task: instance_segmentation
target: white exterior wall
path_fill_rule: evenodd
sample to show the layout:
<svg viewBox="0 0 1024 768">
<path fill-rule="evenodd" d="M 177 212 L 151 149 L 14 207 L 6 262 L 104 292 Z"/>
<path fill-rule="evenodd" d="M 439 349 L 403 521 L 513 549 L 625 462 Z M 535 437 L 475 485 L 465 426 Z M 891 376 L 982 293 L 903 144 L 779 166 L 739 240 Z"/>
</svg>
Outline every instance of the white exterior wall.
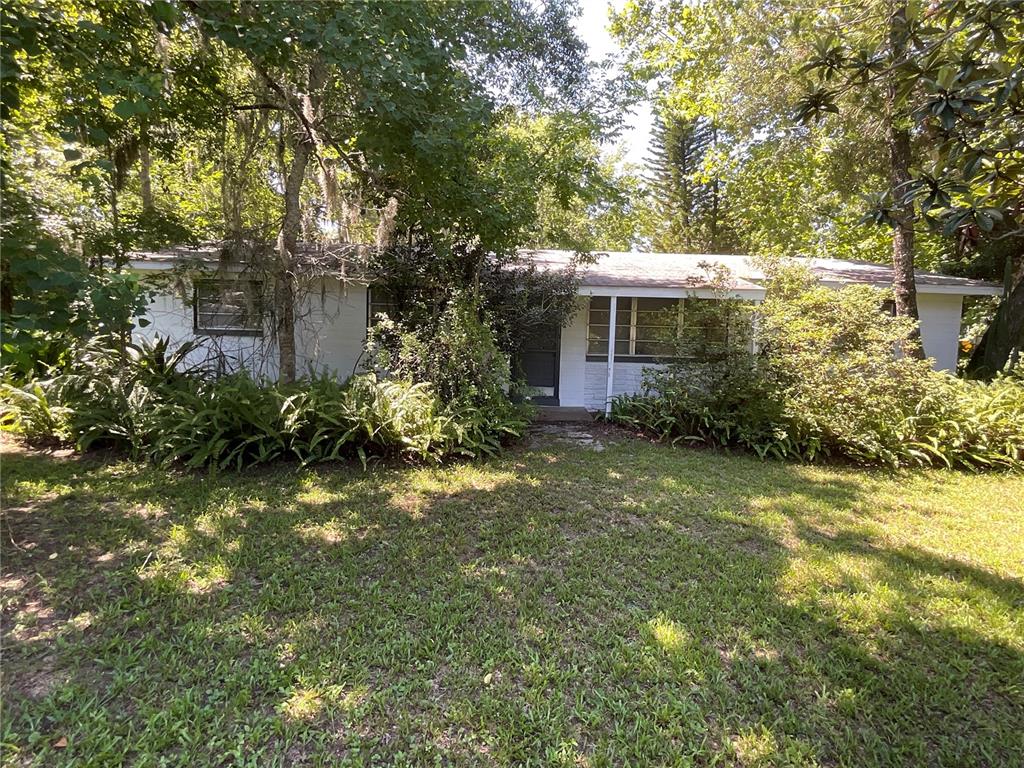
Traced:
<svg viewBox="0 0 1024 768">
<path fill-rule="evenodd" d="M 146 317 L 151 323 L 145 327 L 137 327 L 133 334 L 138 338 L 153 340 L 157 337 L 167 338 L 175 345 L 199 339 L 203 347 L 189 355 L 189 362 L 193 364 L 208 363 L 224 371 L 234 371 L 247 366 L 255 375 L 276 376 L 276 347 L 268 343 L 268 337 L 223 335 L 207 337 L 195 334 L 193 310 L 179 293 L 157 294 Z"/>
<path fill-rule="evenodd" d="M 336 374 L 341 380 L 353 374 L 360 363 L 366 335 L 368 290 L 365 285 L 343 284 L 339 281 L 325 281 L 320 293 L 311 293 L 306 296 L 303 309 L 297 316 L 296 325 L 297 347 L 297 366 L 300 370 Z"/>
<path fill-rule="evenodd" d="M 580 297 L 577 310 L 570 322 L 562 331 L 560 353 L 558 398 L 560 406 L 585 407 L 591 410 L 604 410 L 607 388 L 607 362 L 586 362 L 588 297 Z M 657 367 L 651 364 L 623 362 L 616 360 L 614 368 L 613 395 L 634 393 L 640 391 L 642 383 L 642 373 L 645 368 Z"/>
<path fill-rule="evenodd" d="M 366 333 L 367 305 L 367 290 L 365 286 L 352 284 L 344 285 L 338 281 L 327 281 L 307 294 L 296 313 L 296 366 L 300 375 L 310 371 L 334 373 L 343 379 L 351 375 L 359 362 Z M 274 379 L 277 375 L 277 349 L 268 331 L 261 336 L 221 334 L 209 335 L 194 332 L 193 309 L 178 292 L 157 295 L 148 314 L 150 325 L 136 330 L 136 336 L 151 339 L 157 336 L 169 338 L 175 344 L 198 339 L 203 347 L 189 358 L 192 363 L 208 362 L 225 371 L 235 371 L 246 367 L 254 376 Z"/>
<path fill-rule="evenodd" d="M 606 402 L 607 382 L 607 362 L 586 362 L 586 383 L 582 405 L 588 409 L 604 411 Z M 664 367 L 657 364 L 629 362 L 625 363 L 616 361 L 614 366 L 612 395 L 635 394 L 641 391 L 643 386 L 643 372 L 647 369 Z M 562 402 L 567 405 L 576 405 L 575 403 L 569 404 Z"/>
<path fill-rule="evenodd" d="M 918 293 L 918 304 L 922 342 L 926 355 L 934 359 L 935 369 L 955 372 L 957 365 L 962 313 L 962 296 L 958 294 L 946 294 Z"/>
<path fill-rule="evenodd" d="M 366 332 L 367 290 L 365 286 L 326 280 L 318 289 L 307 293 L 296 319 L 297 367 L 300 373 L 312 371 L 336 373 L 341 379 L 351 375 L 359 363 Z M 260 337 L 224 335 L 206 336 L 193 331 L 193 311 L 180 294 L 168 293 L 156 297 L 149 312 L 150 325 L 135 332 L 140 337 L 168 336 L 175 343 L 198 338 L 203 339 L 203 350 L 192 358 L 196 361 L 212 359 L 226 371 L 247 367 L 254 375 L 275 378 L 277 374 L 277 351 L 268 332 Z M 607 366 L 605 362 L 586 362 L 587 311 L 588 298 L 581 295 L 576 312 L 561 334 L 558 396 L 561 405 L 603 410 L 606 398 Z M 921 293 L 918 297 L 923 342 L 926 353 L 940 370 L 955 371 L 960 331 L 962 295 Z M 637 392 L 641 389 L 643 370 L 653 365 L 615 361 L 613 395 Z M 645 295 L 648 291 L 633 289 L 627 295 Z"/>
</svg>

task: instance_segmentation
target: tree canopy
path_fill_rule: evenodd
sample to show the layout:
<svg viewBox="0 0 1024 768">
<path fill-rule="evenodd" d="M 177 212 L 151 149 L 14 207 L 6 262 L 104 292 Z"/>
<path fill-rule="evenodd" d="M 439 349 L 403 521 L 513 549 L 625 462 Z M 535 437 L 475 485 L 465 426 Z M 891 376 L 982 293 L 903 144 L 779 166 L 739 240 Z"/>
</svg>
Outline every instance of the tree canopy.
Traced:
<svg viewBox="0 0 1024 768">
<path fill-rule="evenodd" d="M 27 253 L 44 241 L 95 271 L 121 264 L 129 250 L 208 240 L 275 244 L 267 261 L 275 286 L 276 329 L 287 378 L 293 337 L 294 263 L 299 242 L 427 245 L 441 269 L 471 284 L 484 258 L 509 259 L 535 236 L 543 214 L 604 201 L 609 179 L 596 148 L 618 120 L 617 93 L 585 59 L 583 44 L 572 29 L 574 2 L 414 3 L 155 0 L 145 3 L 98 0 L 16 0 L 4 15 L 3 141 L 5 246 L 5 315 L 26 320 L 31 299 Z"/>
<path fill-rule="evenodd" d="M 735 236 L 742 249 L 753 252 L 892 260 L 899 313 L 916 316 L 913 268 L 943 269 L 1007 282 L 999 350 L 986 364 L 990 370 L 1001 368 L 1022 336 L 1024 315 L 1024 298 L 1011 295 L 1024 284 L 1021 149 L 1024 145 L 1024 40 L 1019 2 L 946 0 L 927 4 L 885 0 L 851 4 L 706 0 L 697 3 L 629 2 L 613 19 L 613 30 L 625 50 L 631 73 L 652 88 L 662 114 L 715 122 L 729 143 L 716 157 Z"/>
<path fill-rule="evenodd" d="M 476 296 L 491 264 L 514 262 L 520 247 L 731 251 L 892 261 L 899 314 L 916 315 L 914 268 L 938 269 L 1005 282 L 1007 294 L 973 366 L 991 372 L 1004 366 L 1024 334 L 1024 20 L 1018 0 L 943 0 L 926 4 L 897 0 L 810 5 L 789 0 L 647 0 L 627 3 L 610 18 L 628 78 L 591 63 L 573 24 L 576 0 L 465 2 L 234 0 L 13 0 L 4 8 L 0 70 L 4 258 L 0 294 L 6 333 L 34 335 L 68 323 L 84 335 L 97 327 L 125 329 L 141 306 L 121 269 L 130 251 L 205 241 L 221 241 L 260 264 L 274 290 L 273 322 L 285 379 L 292 372 L 297 254 L 302 243 L 400 247 Z M 638 87 L 653 95 L 659 119 L 645 169 L 631 167 L 607 147 Z"/>
</svg>

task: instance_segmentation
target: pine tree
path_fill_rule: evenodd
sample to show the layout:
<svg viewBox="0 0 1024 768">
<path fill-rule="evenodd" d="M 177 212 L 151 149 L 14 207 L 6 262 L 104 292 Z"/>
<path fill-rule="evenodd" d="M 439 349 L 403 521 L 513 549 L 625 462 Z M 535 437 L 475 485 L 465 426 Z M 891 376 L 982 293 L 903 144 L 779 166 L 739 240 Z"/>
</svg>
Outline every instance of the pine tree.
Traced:
<svg viewBox="0 0 1024 768">
<path fill-rule="evenodd" d="M 718 253 L 735 249 L 728 227 L 723 226 L 722 186 L 719 177 L 705 178 L 704 164 L 708 154 L 717 144 L 717 129 L 710 121 L 703 118 L 684 120 L 669 116 L 659 116 L 654 126 L 646 180 L 653 199 L 656 223 L 652 237 L 652 246 L 659 251 Z"/>
</svg>

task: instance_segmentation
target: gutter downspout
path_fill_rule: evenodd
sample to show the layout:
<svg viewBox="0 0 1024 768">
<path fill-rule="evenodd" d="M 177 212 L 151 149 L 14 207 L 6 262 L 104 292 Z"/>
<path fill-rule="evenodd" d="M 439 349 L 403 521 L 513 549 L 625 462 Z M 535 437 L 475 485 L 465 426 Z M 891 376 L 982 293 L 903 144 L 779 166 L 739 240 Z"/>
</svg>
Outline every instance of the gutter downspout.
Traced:
<svg viewBox="0 0 1024 768">
<path fill-rule="evenodd" d="M 611 409 L 611 401 L 613 393 L 614 365 L 616 328 L 617 322 L 617 296 L 613 295 L 610 298 L 609 334 L 607 362 L 607 375 L 606 390 L 605 413 L 606 416 L 610 415 Z"/>
</svg>

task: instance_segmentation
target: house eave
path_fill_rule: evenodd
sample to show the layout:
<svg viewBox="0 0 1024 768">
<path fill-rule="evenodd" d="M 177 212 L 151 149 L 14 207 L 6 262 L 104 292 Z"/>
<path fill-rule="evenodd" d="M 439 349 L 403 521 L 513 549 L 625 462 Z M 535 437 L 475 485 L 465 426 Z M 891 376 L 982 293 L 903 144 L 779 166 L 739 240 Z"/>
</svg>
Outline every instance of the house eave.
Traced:
<svg viewBox="0 0 1024 768">
<path fill-rule="evenodd" d="M 731 298 L 756 301 L 762 300 L 765 295 L 765 288 L 753 285 L 725 289 L 704 285 L 669 286 L 638 284 L 618 285 L 585 284 L 580 286 L 577 292 L 579 296 L 647 297 L 652 298 L 684 298 L 688 297 L 705 298 Z"/>
<path fill-rule="evenodd" d="M 977 281 L 960 284 L 934 284 L 920 278 L 916 282 L 916 290 L 918 294 L 933 294 L 971 296 L 997 296 L 1003 293 L 1002 287 L 996 284 Z M 839 288 L 851 285 L 867 285 L 882 290 L 892 288 L 892 282 L 864 282 L 840 280 L 821 280 L 820 284 L 825 286 Z"/>
</svg>

